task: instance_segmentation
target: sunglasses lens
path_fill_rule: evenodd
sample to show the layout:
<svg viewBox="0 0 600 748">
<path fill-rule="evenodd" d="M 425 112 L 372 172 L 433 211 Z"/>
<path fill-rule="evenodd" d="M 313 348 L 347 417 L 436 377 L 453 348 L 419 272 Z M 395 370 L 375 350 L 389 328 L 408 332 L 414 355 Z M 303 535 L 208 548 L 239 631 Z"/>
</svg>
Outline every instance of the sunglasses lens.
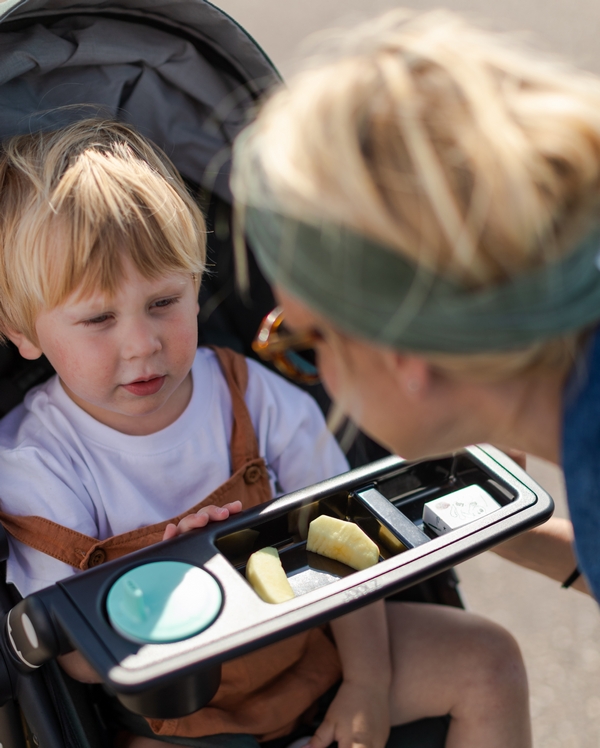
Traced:
<svg viewBox="0 0 600 748">
<path fill-rule="evenodd" d="M 265 317 L 252 346 L 254 351 L 264 360 L 270 361 L 283 373 L 290 378 L 302 383 L 311 384 L 318 382 L 319 378 L 313 346 L 316 340 L 320 339 L 320 335 L 314 331 L 300 334 L 287 332 L 281 325 L 283 318 L 281 309 L 277 308 Z"/>
<path fill-rule="evenodd" d="M 306 351 L 303 355 L 293 350 L 286 351 L 286 357 L 293 370 L 303 377 L 311 378 L 312 377 L 318 378 L 318 370 L 314 363 L 314 353 L 311 351 Z M 313 361 L 308 360 L 305 356 L 309 356 Z"/>
</svg>

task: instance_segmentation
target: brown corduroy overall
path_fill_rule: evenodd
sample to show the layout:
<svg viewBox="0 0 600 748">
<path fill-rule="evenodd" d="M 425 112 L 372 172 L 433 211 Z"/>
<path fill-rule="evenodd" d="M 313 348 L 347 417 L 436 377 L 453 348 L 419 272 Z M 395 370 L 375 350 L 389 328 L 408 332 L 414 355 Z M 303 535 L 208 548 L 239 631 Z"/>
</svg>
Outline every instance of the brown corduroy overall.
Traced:
<svg viewBox="0 0 600 748">
<path fill-rule="evenodd" d="M 317 628 L 225 663 L 222 668 L 221 684 L 216 695 L 206 707 L 186 717 L 170 720 L 149 720 L 153 733 L 162 736 L 197 737 L 223 733 L 248 733 L 256 736 L 260 742 L 288 734 L 317 699 L 341 677 L 339 657 L 334 645 L 322 630 Z M 0 521 L 8 532 L 18 541 L 81 570 L 112 560 L 160 541 L 167 523 L 175 522 L 209 504 L 220 506 L 239 499 L 244 509 L 263 503 L 272 497 L 264 458 L 259 456 L 257 439 L 244 398 L 248 376 L 245 358 L 227 349 L 214 349 L 232 397 L 233 421 L 230 450 L 233 476 L 195 506 L 174 518 L 99 541 L 39 516 L 14 516 L 0 512 Z"/>
</svg>

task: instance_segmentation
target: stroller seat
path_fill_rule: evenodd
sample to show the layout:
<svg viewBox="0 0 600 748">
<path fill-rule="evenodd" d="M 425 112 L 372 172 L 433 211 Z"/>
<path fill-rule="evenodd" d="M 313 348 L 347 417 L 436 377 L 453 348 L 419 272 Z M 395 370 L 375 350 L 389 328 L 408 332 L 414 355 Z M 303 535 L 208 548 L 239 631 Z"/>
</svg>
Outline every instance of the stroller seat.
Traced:
<svg viewBox="0 0 600 748">
<path fill-rule="evenodd" d="M 231 231 L 231 196 L 228 185 L 231 145 L 269 89 L 281 81 L 267 55 L 233 19 L 204 0 L 7 0 L 0 4 L 0 138 L 63 126 L 79 119 L 96 115 L 121 120 L 135 127 L 167 153 L 205 209 L 208 228 L 208 264 L 211 269 L 201 287 L 199 330 L 201 343 L 225 345 L 252 356 L 250 344 L 263 316 L 275 305 L 271 289 L 249 255 L 250 299 L 235 294 Z M 5 705 L 0 708 L 0 738 L 3 748 L 106 748 L 114 738 L 103 708 L 102 688 L 85 686 L 67 677 L 54 661 L 30 676 L 17 677 L 1 695 Z M 47 361 L 24 362 L 10 345 L 0 351 L 0 416 L 21 401 L 27 390 L 53 374 Z M 443 743 L 447 725 L 442 719 L 404 727 L 393 739 L 413 748 L 439 748 Z M 450 572 L 404 594 L 404 598 L 461 605 L 454 576 Z M 349 458 L 354 467 L 384 455 L 379 446 L 360 436 Z M 17 591 L 0 583 L 0 607 L 5 614 L 19 600 Z M 329 402 L 322 388 L 312 392 L 325 410 Z M 4 555 L 6 559 L 9 546 L 4 537 Z M 269 748 L 285 748 L 282 742 Z"/>
</svg>

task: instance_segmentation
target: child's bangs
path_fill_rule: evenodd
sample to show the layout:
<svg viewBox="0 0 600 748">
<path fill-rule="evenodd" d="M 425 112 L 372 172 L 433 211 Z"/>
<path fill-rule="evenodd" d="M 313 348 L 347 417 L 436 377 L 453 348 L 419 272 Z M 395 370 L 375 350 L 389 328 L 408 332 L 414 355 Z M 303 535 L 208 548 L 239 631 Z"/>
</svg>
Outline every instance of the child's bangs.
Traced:
<svg viewBox="0 0 600 748">
<path fill-rule="evenodd" d="M 98 291 L 111 295 L 115 293 L 125 274 L 124 258 L 128 258 L 139 273 L 146 278 L 155 278 L 176 270 L 201 276 L 205 260 L 205 234 L 204 223 L 200 210 L 177 177 L 170 174 L 159 174 L 147 163 L 134 158 L 126 151 L 117 155 L 91 151 L 82 154 L 64 175 L 53 196 L 52 243 L 56 251 L 44 253 L 46 258 L 44 304 L 50 307 L 57 306 L 74 292 L 84 296 Z"/>
<path fill-rule="evenodd" d="M 82 262 L 78 268 L 74 268 L 73 277 L 61 279 L 57 286 L 62 286 L 60 300 L 56 300 L 53 305 L 58 305 L 74 292 L 79 296 L 84 297 L 99 291 L 110 297 L 117 291 L 126 274 L 126 259 L 145 279 L 154 279 L 175 272 L 180 272 L 201 277 L 205 263 L 197 251 L 190 247 L 190 236 L 173 236 L 173 231 L 164 231 L 155 217 L 149 217 L 147 222 L 130 224 L 123 231 L 120 227 L 108 226 L 90 241 L 86 242 L 87 237 L 79 237 L 82 244 L 88 243 L 90 250 L 86 261 Z M 77 241 L 78 237 L 73 237 L 73 242 Z"/>
<path fill-rule="evenodd" d="M 40 310 L 56 308 L 73 294 L 88 295 L 97 292 L 113 295 L 125 277 L 126 257 L 143 277 L 152 278 L 178 271 L 201 277 L 205 263 L 206 230 L 202 213 L 169 159 L 125 124 L 100 120 L 85 120 L 59 131 L 16 137 L 4 143 L 0 158 L 0 241 L 2 252 L 0 267 L 0 337 L 10 329 L 25 333 L 33 342 L 36 338 L 35 319 Z"/>
</svg>

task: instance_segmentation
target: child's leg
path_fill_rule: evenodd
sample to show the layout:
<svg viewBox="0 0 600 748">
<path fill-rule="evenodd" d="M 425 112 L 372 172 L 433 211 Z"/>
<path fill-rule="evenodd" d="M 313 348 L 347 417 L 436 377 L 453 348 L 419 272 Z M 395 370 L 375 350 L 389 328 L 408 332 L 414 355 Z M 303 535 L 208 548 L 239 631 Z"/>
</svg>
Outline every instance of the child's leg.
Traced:
<svg viewBox="0 0 600 748">
<path fill-rule="evenodd" d="M 182 748 L 173 744 L 164 742 L 154 739 L 142 736 L 136 736 L 131 736 L 122 748 Z"/>
<path fill-rule="evenodd" d="M 206 736 L 187 741 L 191 745 L 193 742 L 195 748 L 260 748 L 259 744 L 253 736 L 244 734 L 220 734 L 218 735 Z M 143 736 L 131 736 L 124 745 L 124 748 L 182 748 L 181 744 L 171 743 Z"/>
<path fill-rule="evenodd" d="M 390 602 L 386 605 L 388 620 L 393 671 L 391 698 L 391 721 L 394 726 L 426 717 L 448 714 L 452 717 L 445 748 L 530 748 L 532 744 L 530 722 L 527 677 L 518 646 L 510 634 L 499 626 L 480 617 L 458 609 L 435 605 Z"/>
</svg>

